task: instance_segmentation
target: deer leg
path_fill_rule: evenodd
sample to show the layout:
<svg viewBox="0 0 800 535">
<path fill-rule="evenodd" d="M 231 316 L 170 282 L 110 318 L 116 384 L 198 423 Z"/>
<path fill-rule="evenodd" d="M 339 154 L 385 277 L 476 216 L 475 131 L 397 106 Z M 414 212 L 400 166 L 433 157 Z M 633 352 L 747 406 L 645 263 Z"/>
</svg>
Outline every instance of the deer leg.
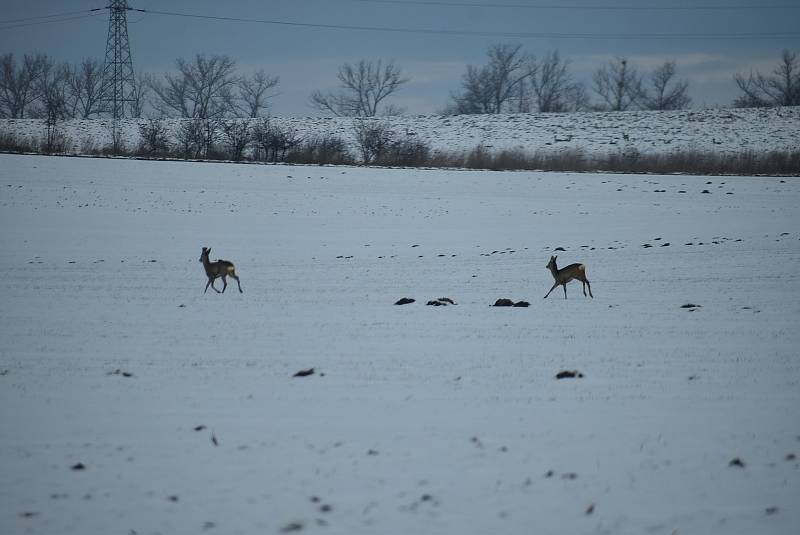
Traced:
<svg viewBox="0 0 800 535">
<path fill-rule="evenodd" d="M 233 273 L 231 273 L 230 276 L 234 278 L 236 280 L 238 288 L 240 293 L 244 293 L 243 292 L 241 288 L 239 277 Z"/>
<path fill-rule="evenodd" d="M 591 290 L 591 286 L 588 280 L 586 280 L 586 284 L 588 287 L 589 291 L 589 295 L 592 299 L 593 297 Z"/>
<path fill-rule="evenodd" d="M 586 291 L 586 281 L 584 280 L 583 279 L 582 284 L 583 292 L 584 296 L 587 296 Z"/>
<path fill-rule="evenodd" d="M 220 293 L 220 291 L 215 287 L 214 282 L 215 278 L 210 278 L 209 282 L 210 282 L 211 287 L 215 292 Z"/>
<path fill-rule="evenodd" d="M 206 293 L 209 286 L 210 285 L 211 285 L 213 279 L 209 278 L 205 287 L 204 294 Z"/>
<path fill-rule="evenodd" d="M 226 288 L 227 288 L 227 284 L 226 277 L 227 276 L 223 275 L 221 277 L 224 285 L 221 293 L 224 293 Z"/>
<path fill-rule="evenodd" d="M 566 283 L 565 283 L 562 285 L 564 290 L 565 299 L 567 299 L 567 296 Z"/>
<path fill-rule="evenodd" d="M 558 285 L 557 281 L 547 293 L 544 297 L 546 299 L 550 294 Z"/>
</svg>

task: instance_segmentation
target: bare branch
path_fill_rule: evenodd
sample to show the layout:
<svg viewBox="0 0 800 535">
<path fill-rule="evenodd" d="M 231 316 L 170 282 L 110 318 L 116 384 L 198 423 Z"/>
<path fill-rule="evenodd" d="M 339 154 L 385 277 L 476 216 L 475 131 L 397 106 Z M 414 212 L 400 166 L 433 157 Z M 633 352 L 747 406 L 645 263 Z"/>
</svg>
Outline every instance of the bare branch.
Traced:
<svg viewBox="0 0 800 535">
<path fill-rule="evenodd" d="M 687 108 L 691 100 L 688 94 L 688 81 L 684 80 L 674 80 L 676 72 L 676 65 L 674 61 L 667 61 L 651 73 L 650 80 L 651 90 L 642 92 L 642 101 L 644 108 L 652 110 L 671 110 L 682 109 Z"/>
<path fill-rule="evenodd" d="M 23 56 L 22 64 L 18 67 L 13 54 L 9 53 L 0 57 L 0 117 L 13 118 L 26 118 L 26 112 L 30 114 L 30 107 L 37 97 L 36 86 L 44 65 L 48 60 L 44 54 L 28 55 Z"/>
<path fill-rule="evenodd" d="M 613 111 L 622 111 L 630 109 L 639 103 L 643 96 L 642 79 L 635 68 L 631 67 L 627 59 L 622 56 L 611 61 L 606 65 L 599 68 L 593 75 L 593 90 L 604 99 L 606 109 Z"/>
<path fill-rule="evenodd" d="M 543 112 L 558 112 L 573 111 L 584 108 L 585 91 L 581 85 L 574 82 L 568 71 L 569 60 L 561 60 L 558 51 L 548 52 L 539 63 L 533 58 L 529 65 L 530 84 L 535 98 L 538 111 Z"/>
<path fill-rule="evenodd" d="M 102 67 L 98 59 L 87 58 L 79 65 L 70 70 L 67 80 L 70 96 L 71 115 L 81 119 L 87 119 L 102 111 Z"/>
<path fill-rule="evenodd" d="M 781 61 L 773 71 L 772 76 L 765 76 L 760 73 L 751 73 L 746 77 L 742 74 L 738 73 L 734 75 L 734 80 L 743 94 L 734 101 L 734 106 L 741 107 L 759 107 L 792 106 L 800 105 L 800 62 L 796 53 L 784 49 L 781 56 Z"/>
<path fill-rule="evenodd" d="M 399 88 L 410 80 L 402 77 L 400 69 L 390 62 L 385 65 L 379 60 L 376 64 L 362 59 L 357 65 L 345 64 L 340 67 L 337 76 L 343 91 L 338 93 L 324 93 L 316 90 L 310 97 L 310 105 L 319 110 L 339 116 L 350 116 L 373 117 L 379 114 L 381 103 L 399 90 Z"/>
<path fill-rule="evenodd" d="M 156 107 L 163 115 L 203 119 L 220 118 L 234 113 L 234 90 L 239 80 L 234 74 L 235 61 L 227 56 L 207 56 L 198 54 L 191 63 L 180 57 L 176 62 L 177 74 L 165 74 L 163 83 L 156 82 L 151 85 L 158 98 Z"/>
<path fill-rule="evenodd" d="M 494 114 L 519 110 L 526 106 L 525 81 L 531 74 L 526 65 L 528 61 L 526 57 L 520 53 L 521 45 L 496 44 L 489 47 L 487 54 L 489 58 L 488 64 L 480 67 L 469 64 L 462 78 L 462 93 L 452 95 L 454 113 Z"/>
<path fill-rule="evenodd" d="M 238 90 L 238 100 L 237 109 L 243 116 L 253 118 L 259 117 L 268 107 L 267 100 L 275 95 L 269 92 L 278 85 L 280 79 L 276 76 L 269 76 L 262 70 L 257 70 L 251 78 L 244 77 L 240 78 L 237 84 Z"/>
</svg>

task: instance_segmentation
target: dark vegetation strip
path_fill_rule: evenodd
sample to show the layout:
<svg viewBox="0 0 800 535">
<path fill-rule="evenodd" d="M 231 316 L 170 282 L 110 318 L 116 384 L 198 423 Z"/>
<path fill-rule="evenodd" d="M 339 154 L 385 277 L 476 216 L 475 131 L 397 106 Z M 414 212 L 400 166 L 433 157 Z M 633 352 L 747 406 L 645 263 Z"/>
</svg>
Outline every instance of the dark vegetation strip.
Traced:
<svg viewBox="0 0 800 535">
<path fill-rule="evenodd" d="M 381 132 L 357 132 L 355 152 L 343 138 L 333 135 L 319 135 L 304 139 L 288 139 L 284 136 L 258 143 L 250 141 L 246 144 L 222 141 L 203 145 L 202 141 L 170 141 L 166 132 L 152 132 L 142 127 L 139 142 L 133 147 L 120 140 L 104 147 L 85 139 L 78 148 L 63 131 L 48 132 L 42 139 L 0 131 L 0 152 L 22 154 L 46 154 L 50 155 L 126 157 L 157 160 L 230 161 L 246 163 L 279 163 L 305 165 L 366 165 L 388 167 L 453 168 L 502 171 L 511 170 L 529 170 L 575 172 L 613 172 L 617 173 L 770 176 L 800 176 L 800 150 L 746 151 L 730 154 L 695 151 L 649 154 L 631 150 L 599 154 L 587 154 L 579 149 L 528 152 L 521 149 L 493 150 L 481 145 L 467 151 L 439 151 L 416 139 L 397 139 L 390 136 L 381 138 Z"/>
</svg>

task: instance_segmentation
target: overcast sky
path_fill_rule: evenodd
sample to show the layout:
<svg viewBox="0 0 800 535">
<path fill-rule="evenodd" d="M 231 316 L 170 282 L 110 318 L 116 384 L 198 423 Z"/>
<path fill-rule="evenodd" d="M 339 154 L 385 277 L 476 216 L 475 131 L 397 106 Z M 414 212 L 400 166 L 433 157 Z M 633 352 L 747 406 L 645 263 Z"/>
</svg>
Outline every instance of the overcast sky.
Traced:
<svg viewBox="0 0 800 535">
<path fill-rule="evenodd" d="M 260 68 L 282 79 L 271 107 L 274 115 L 317 115 L 307 102 L 314 89 L 335 89 L 337 66 L 362 59 L 393 60 L 410 80 L 392 102 L 412 114 L 433 113 L 445 107 L 451 92 L 458 89 L 466 64 L 483 64 L 488 46 L 494 43 L 521 44 L 528 54 L 539 56 L 553 49 L 570 59 L 573 76 L 590 86 L 591 72 L 613 57 L 624 55 L 643 73 L 667 60 L 677 60 L 678 76 L 689 80 L 693 107 L 728 105 L 738 93 L 732 79 L 734 72 L 770 71 L 777 65 L 782 48 L 800 52 L 800 0 L 270 0 L 128 0 L 131 7 L 154 11 L 290 23 L 432 30 L 431 34 L 214 20 L 129 11 L 128 26 L 135 71 L 161 73 L 172 69 L 177 57 L 189 58 L 198 53 L 230 55 L 243 71 Z M 104 0 L 0 0 L 0 54 L 43 52 L 60 61 L 77 62 L 86 57 L 103 58 L 108 28 L 108 10 L 102 10 L 90 15 L 81 11 L 108 5 Z M 23 19 L 76 12 L 53 19 Z M 503 33 L 528 34 L 515 37 Z M 631 36 L 660 36 L 644 39 Z"/>
</svg>

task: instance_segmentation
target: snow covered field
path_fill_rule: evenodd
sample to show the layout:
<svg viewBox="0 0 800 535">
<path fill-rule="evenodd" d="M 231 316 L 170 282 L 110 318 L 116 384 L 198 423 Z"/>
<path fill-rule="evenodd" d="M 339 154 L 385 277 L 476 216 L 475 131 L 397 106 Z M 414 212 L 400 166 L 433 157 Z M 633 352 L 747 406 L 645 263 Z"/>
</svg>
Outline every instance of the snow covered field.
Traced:
<svg viewBox="0 0 800 535">
<path fill-rule="evenodd" d="M 0 155 L 0 293 L 0 412 L 0 534 L 378 533 L 383 534 L 790 534 L 800 525 L 800 184 L 797 178 L 740 178 L 403 170 L 186 163 Z M 236 264 L 244 292 L 202 293 L 207 280 L 198 259 L 202 245 Z M 577 282 L 542 299 L 553 281 L 544 264 L 558 246 L 558 264 L 585 262 L 595 299 L 584 298 Z M 530 301 L 529 308 L 491 308 L 497 298 Z M 426 300 L 451 297 L 456 306 L 425 306 Z M 562 370 L 578 370 L 584 377 L 556 380 Z M 313 376 L 293 377 L 294 372 L 314 367 Z M 416 298 L 414 304 L 393 306 L 400 297 Z"/>
<path fill-rule="evenodd" d="M 659 111 L 649 111 L 436 116 L 401 116 L 380 118 L 399 135 L 422 140 L 438 151 L 469 151 L 480 145 L 492 150 L 521 149 L 527 152 L 558 153 L 564 151 L 580 151 L 587 156 L 601 156 L 632 150 L 645 154 L 665 154 L 679 152 L 704 152 L 718 154 L 738 154 L 744 152 L 784 151 L 795 150 L 800 146 L 800 107 L 758 109 L 718 109 Z M 342 138 L 355 150 L 354 118 L 344 117 L 274 117 L 274 124 L 293 129 L 303 139 L 321 135 L 332 135 Z M 72 141 L 71 152 L 80 153 L 84 147 L 102 148 L 112 142 L 113 121 L 107 120 L 73 120 L 62 123 L 64 131 Z M 45 138 L 45 126 L 42 120 L 9 120 L 0 120 L 0 130 L 24 137 Z M 147 121 L 129 119 L 121 121 L 121 128 L 129 148 L 136 148 L 139 137 L 139 125 Z M 169 120 L 174 132 L 179 120 Z"/>
</svg>

